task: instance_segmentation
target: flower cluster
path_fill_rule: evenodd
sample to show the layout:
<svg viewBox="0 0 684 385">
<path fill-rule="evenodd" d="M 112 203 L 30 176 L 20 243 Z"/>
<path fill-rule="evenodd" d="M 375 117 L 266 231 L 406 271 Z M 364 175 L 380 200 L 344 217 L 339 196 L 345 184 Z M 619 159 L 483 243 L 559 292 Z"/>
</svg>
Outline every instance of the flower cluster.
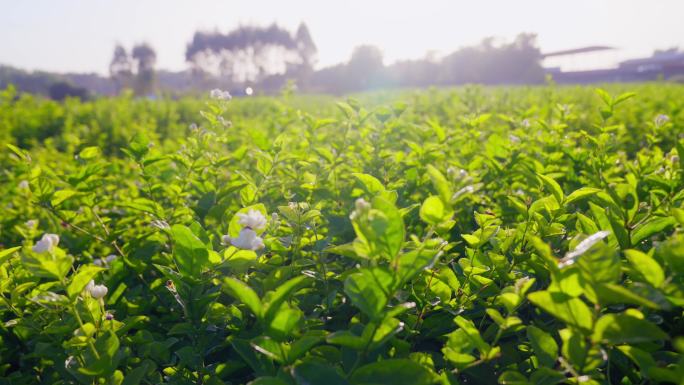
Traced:
<svg viewBox="0 0 684 385">
<path fill-rule="evenodd" d="M 221 100 L 225 100 L 227 101 L 233 98 L 232 97 L 231 95 L 228 91 L 224 91 L 220 89 L 214 89 L 210 91 L 210 97 L 213 99 Z"/>
</svg>

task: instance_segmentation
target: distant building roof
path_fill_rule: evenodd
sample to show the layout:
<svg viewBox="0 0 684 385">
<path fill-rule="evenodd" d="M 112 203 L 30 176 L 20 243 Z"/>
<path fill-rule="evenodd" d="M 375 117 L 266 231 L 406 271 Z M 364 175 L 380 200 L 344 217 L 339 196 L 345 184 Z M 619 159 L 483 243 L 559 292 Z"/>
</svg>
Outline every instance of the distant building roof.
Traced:
<svg viewBox="0 0 684 385">
<path fill-rule="evenodd" d="M 620 63 L 620 67 L 652 65 L 677 64 L 684 64 L 684 52 L 676 52 L 667 52 L 657 53 L 650 57 L 646 58 L 632 59 L 624 61 Z"/>
<path fill-rule="evenodd" d="M 561 56 L 579 54 L 584 53 L 601 51 L 614 50 L 614 47 L 604 46 L 587 46 L 589 47 L 584 47 L 573 49 L 552 52 L 546 53 L 542 53 L 542 58 L 552 57 L 557 56 Z"/>
</svg>

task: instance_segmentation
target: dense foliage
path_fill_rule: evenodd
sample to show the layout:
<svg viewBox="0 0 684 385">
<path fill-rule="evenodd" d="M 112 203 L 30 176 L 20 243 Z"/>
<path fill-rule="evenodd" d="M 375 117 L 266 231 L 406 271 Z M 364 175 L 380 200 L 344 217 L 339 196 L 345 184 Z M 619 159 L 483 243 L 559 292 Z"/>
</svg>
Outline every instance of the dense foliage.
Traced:
<svg viewBox="0 0 684 385">
<path fill-rule="evenodd" d="M 128 97 L 58 103 L 4 91 L 0 96 L 0 166 L 0 384 L 354 384 L 605 384 L 684 383 L 684 149 L 682 140 L 684 87 L 655 84 L 597 90 L 586 88 L 479 88 L 367 94 L 342 102 L 288 95 L 227 101 L 223 99 L 141 100 Z"/>
</svg>

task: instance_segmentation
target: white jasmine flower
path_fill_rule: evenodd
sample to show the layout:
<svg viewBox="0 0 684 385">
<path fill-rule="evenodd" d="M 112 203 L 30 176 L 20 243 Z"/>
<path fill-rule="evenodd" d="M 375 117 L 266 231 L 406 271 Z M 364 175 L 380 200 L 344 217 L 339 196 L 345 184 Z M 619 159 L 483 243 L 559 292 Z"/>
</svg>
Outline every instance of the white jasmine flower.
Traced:
<svg viewBox="0 0 684 385">
<path fill-rule="evenodd" d="M 258 210 L 251 209 L 246 213 L 238 213 L 237 215 L 239 218 L 237 223 L 241 225 L 246 228 L 254 230 L 260 230 L 266 227 L 267 221 L 265 216 Z"/>
<path fill-rule="evenodd" d="M 20 189 L 25 190 L 29 189 L 29 182 L 27 180 L 23 180 L 19 182 L 18 187 Z"/>
<path fill-rule="evenodd" d="M 654 121 L 656 126 L 657 127 L 661 127 L 663 126 L 670 121 L 670 117 L 664 114 L 660 114 L 656 116 Z"/>
<path fill-rule="evenodd" d="M 32 250 L 37 253 L 51 252 L 53 248 L 59 244 L 59 235 L 46 233 L 42 237 L 33 247 Z"/>
<path fill-rule="evenodd" d="M 223 100 L 228 100 L 233 99 L 231 95 L 228 91 L 224 91 L 217 88 L 210 91 L 210 96 L 212 99 Z"/>
<path fill-rule="evenodd" d="M 564 258 L 561 259 L 558 265 L 559 269 L 560 268 L 571 265 L 575 263 L 578 257 L 585 253 L 593 246 L 611 234 L 609 231 L 600 231 L 585 239 L 577 245 L 573 251 L 567 253 Z"/>
<path fill-rule="evenodd" d="M 91 280 L 86 287 L 86 289 L 92 297 L 96 299 L 100 299 L 104 297 L 107 293 L 108 292 L 108 288 L 104 285 L 96 285 L 94 281 L 92 280 Z"/>
<path fill-rule="evenodd" d="M 228 240 L 233 246 L 234 246 L 240 249 L 249 250 L 255 251 L 263 248 L 264 244 L 263 239 L 257 235 L 255 231 L 251 228 L 245 227 L 240 232 L 238 237 L 232 238 L 227 235 L 221 238 L 226 244 Z"/>
</svg>

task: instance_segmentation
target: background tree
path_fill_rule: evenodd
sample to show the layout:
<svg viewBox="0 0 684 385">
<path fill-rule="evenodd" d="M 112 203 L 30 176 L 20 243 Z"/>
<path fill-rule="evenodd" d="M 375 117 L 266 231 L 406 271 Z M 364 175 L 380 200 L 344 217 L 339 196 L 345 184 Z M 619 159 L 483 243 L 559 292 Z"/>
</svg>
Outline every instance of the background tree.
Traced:
<svg viewBox="0 0 684 385">
<path fill-rule="evenodd" d="M 135 82 L 134 89 L 137 96 L 149 95 L 153 93 L 155 88 L 155 75 L 156 53 L 152 47 L 145 43 L 134 46 L 132 53 L 132 57 L 135 68 Z"/>
<path fill-rule="evenodd" d="M 196 32 L 192 40 L 188 45 L 186 51 L 186 58 L 195 72 L 226 78 L 235 83 L 254 82 L 260 81 L 271 75 L 283 74 L 295 66 L 306 62 L 310 64 L 315 52 L 315 47 L 306 28 L 302 29 L 300 39 L 275 24 L 266 27 L 250 26 L 241 26 L 226 34 L 218 32 Z"/>
<path fill-rule="evenodd" d="M 510 84 L 539 83 L 543 81 L 544 71 L 540 63 L 542 54 L 536 44 L 536 34 L 519 34 L 513 42 L 496 44 L 493 38 L 484 39 L 478 46 L 462 48 L 442 59 L 442 73 L 439 83 L 448 84 L 478 83 L 487 84 Z"/>
<path fill-rule="evenodd" d="M 125 48 L 121 45 L 117 44 L 114 50 L 113 56 L 109 66 L 110 76 L 115 85 L 117 93 L 123 89 L 131 86 L 133 75 L 133 71 L 131 59 Z"/>
<path fill-rule="evenodd" d="M 382 51 L 378 47 L 370 45 L 363 45 L 355 48 L 347 66 L 347 72 L 348 82 L 359 89 L 367 89 L 382 85 L 384 78 L 383 72 L 384 68 Z"/>
</svg>

